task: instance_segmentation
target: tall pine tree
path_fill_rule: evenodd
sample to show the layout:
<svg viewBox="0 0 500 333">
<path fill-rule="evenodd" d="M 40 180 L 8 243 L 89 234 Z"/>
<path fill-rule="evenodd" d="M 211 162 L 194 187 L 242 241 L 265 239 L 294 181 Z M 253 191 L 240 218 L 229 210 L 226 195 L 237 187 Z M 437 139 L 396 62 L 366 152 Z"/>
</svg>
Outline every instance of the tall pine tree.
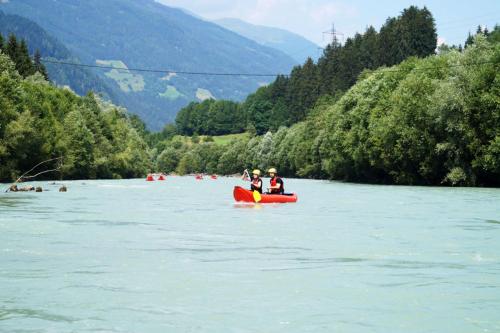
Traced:
<svg viewBox="0 0 500 333">
<path fill-rule="evenodd" d="M 401 58 L 399 49 L 398 20 L 395 18 L 389 18 L 382 27 L 379 34 L 379 40 L 376 54 L 377 58 L 376 62 L 378 66 L 385 66 L 383 65 L 391 66 L 397 64 Z"/>
<path fill-rule="evenodd" d="M 39 73 L 48 81 L 49 79 L 48 74 L 46 68 L 42 62 L 41 59 L 41 54 L 39 50 L 38 49 L 35 51 L 34 60 L 34 67 L 35 71 Z"/>
<path fill-rule="evenodd" d="M 32 75 L 36 72 L 31 58 L 29 54 L 28 48 L 25 40 L 23 39 L 18 45 L 18 53 L 19 59 L 16 67 L 18 70 L 19 74 L 25 77 Z"/>
<path fill-rule="evenodd" d="M 8 38 L 8 40 L 5 46 L 5 52 L 16 65 L 16 70 L 17 68 L 17 62 L 18 64 L 20 58 L 18 52 L 18 44 L 16 36 L 14 34 L 10 34 Z"/>
<path fill-rule="evenodd" d="M 399 24 L 400 50 L 398 61 L 398 63 L 411 56 L 416 56 L 422 58 L 434 54 L 437 47 L 437 35 L 434 18 L 427 8 L 419 9 L 414 6 L 412 6 L 402 12 Z"/>
</svg>

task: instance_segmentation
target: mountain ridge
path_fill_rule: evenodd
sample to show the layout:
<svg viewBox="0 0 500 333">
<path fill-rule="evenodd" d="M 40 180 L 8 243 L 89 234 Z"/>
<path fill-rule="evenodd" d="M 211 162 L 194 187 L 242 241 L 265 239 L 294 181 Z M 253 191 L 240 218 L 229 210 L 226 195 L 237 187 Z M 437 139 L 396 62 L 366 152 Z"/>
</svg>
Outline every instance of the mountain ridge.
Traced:
<svg viewBox="0 0 500 333">
<path fill-rule="evenodd" d="M 130 68 L 162 69 L 192 72 L 251 73 L 288 73 L 295 63 L 293 59 L 282 52 L 259 44 L 213 23 L 195 18 L 178 9 L 166 6 L 151 0 L 90 0 L 86 1 L 64 0 L 45 2 L 42 8 L 38 0 L 18 0 L 0 4 L 0 10 L 31 19 L 58 39 L 85 64 L 107 63 Z M 92 71 L 119 93 L 117 98 L 132 112 L 142 117 L 151 129 L 158 130 L 168 122 L 174 120 L 176 112 L 189 103 L 211 95 L 218 99 L 241 100 L 260 86 L 271 82 L 274 78 L 250 77 L 223 77 L 183 75 L 172 76 L 156 73 L 140 73 L 123 70 L 97 70 Z M 211 94 L 199 94 L 206 90 Z"/>
<path fill-rule="evenodd" d="M 0 10 L 0 32 L 6 39 L 10 33 L 14 34 L 19 39 L 24 39 L 27 43 L 30 54 L 33 55 L 37 49 L 40 51 L 43 59 L 47 60 L 66 61 L 79 63 L 79 59 L 69 51 L 67 47 L 56 38 L 49 34 L 41 27 L 33 21 L 18 15 L 14 15 L 6 14 Z M 56 66 L 54 64 L 45 62 L 50 78 L 56 85 L 69 87 L 78 94 L 82 95 L 86 94 L 90 90 L 99 92 L 107 98 L 112 98 L 116 99 L 112 89 L 88 69 L 76 67 Z"/>
<path fill-rule="evenodd" d="M 236 18 L 224 18 L 220 19 L 214 20 L 215 23 L 225 28 L 235 32 L 260 44 L 269 47 L 282 51 L 294 59 L 299 64 L 304 63 L 309 56 L 314 60 L 319 59 L 318 48 L 319 46 L 306 38 L 300 35 L 285 29 L 260 25 L 256 25 Z"/>
</svg>

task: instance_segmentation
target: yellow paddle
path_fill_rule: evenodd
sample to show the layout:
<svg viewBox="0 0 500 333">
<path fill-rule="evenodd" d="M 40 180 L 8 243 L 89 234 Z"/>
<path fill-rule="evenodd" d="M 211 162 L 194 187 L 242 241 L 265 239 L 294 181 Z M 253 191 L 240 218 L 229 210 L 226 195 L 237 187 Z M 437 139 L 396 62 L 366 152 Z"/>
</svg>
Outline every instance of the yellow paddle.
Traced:
<svg viewBox="0 0 500 333">
<path fill-rule="evenodd" d="M 253 191 L 253 197 L 255 202 L 258 203 L 262 200 L 261 194 L 257 191 L 255 191 L 257 190 Z"/>
</svg>

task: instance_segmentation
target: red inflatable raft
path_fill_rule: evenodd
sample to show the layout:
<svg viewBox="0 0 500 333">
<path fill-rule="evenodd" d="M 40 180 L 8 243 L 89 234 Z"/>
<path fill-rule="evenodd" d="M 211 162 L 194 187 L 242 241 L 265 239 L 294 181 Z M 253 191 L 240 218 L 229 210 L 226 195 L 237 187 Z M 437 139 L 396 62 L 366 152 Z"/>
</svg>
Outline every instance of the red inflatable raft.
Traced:
<svg viewBox="0 0 500 333">
<path fill-rule="evenodd" d="M 270 194 L 262 194 L 260 203 L 293 203 L 297 202 L 298 198 L 296 194 L 286 194 L 282 195 Z M 234 198 L 237 202 L 241 202 L 256 203 L 252 191 L 248 190 L 238 186 L 236 186 L 233 191 Z"/>
</svg>

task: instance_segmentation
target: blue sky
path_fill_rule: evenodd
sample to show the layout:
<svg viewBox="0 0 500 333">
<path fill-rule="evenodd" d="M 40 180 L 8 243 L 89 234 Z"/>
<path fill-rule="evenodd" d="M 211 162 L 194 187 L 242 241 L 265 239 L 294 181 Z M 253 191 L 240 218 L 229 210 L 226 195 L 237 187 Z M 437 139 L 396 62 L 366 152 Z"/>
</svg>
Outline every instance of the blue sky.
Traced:
<svg viewBox="0 0 500 333">
<path fill-rule="evenodd" d="M 374 25 L 378 30 L 388 16 L 396 16 L 403 9 L 411 5 L 426 6 L 430 9 L 436 20 L 440 40 L 450 44 L 464 43 L 468 31 L 475 31 L 478 24 L 485 25 L 491 28 L 496 23 L 500 23 L 500 0 L 453 1 L 447 0 L 408 1 L 404 0 L 397 1 L 381 0 L 377 1 L 357 0 L 213 0 L 156 0 L 167 5 L 184 8 L 197 14 L 209 20 L 228 17 L 239 18 L 251 23 L 283 28 L 298 33 L 322 46 L 326 44 L 329 38 L 321 32 L 328 30 L 334 21 L 338 31 L 344 33 L 346 37 L 351 36 L 358 31 L 362 31 L 369 25 Z"/>
</svg>

